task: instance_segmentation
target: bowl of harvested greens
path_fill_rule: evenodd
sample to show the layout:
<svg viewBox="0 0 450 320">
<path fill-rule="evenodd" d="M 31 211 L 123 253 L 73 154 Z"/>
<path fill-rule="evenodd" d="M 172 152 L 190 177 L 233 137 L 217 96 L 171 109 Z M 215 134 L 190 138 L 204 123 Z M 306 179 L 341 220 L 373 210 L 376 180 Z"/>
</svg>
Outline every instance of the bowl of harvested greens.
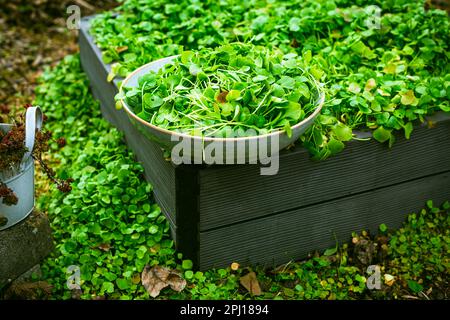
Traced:
<svg viewBox="0 0 450 320">
<path fill-rule="evenodd" d="M 155 140 L 174 155 L 208 162 L 207 157 L 214 157 L 220 164 L 220 156 L 229 161 L 237 160 L 241 163 L 250 163 L 278 152 L 296 141 L 314 121 L 324 104 L 324 93 L 322 85 L 309 73 L 301 58 L 294 53 L 285 55 L 277 49 L 273 49 L 241 43 L 232 43 L 211 49 L 207 48 L 196 51 L 185 51 L 177 56 L 172 56 L 149 63 L 132 72 L 123 82 L 116 98 L 118 104 L 124 108 L 134 125 L 149 138 Z"/>
</svg>

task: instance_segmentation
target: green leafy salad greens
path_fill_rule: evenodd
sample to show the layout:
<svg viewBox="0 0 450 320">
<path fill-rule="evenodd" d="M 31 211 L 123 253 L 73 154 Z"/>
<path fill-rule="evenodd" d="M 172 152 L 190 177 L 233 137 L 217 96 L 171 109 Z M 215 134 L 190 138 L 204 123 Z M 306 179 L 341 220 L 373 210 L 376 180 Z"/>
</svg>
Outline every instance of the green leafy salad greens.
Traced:
<svg viewBox="0 0 450 320">
<path fill-rule="evenodd" d="M 409 139 L 416 122 L 425 122 L 424 116 L 440 111 L 450 112 L 450 65 L 449 61 L 450 25 L 447 13 L 440 10 L 425 10 L 424 1 L 396 0 L 253 0 L 243 1 L 231 0 L 211 1 L 183 0 L 175 2 L 164 0 L 155 1 L 127 0 L 114 11 L 105 13 L 95 18 L 90 30 L 98 46 L 102 49 L 104 61 L 113 64 L 111 76 L 124 76 L 138 67 L 160 58 L 179 54 L 184 50 L 197 50 L 203 48 L 212 48 L 237 41 L 256 45 L 277 47 L 286 54 L 295 52 L 309 65 L 324 71 L 320 79 L 327 89 L 326 103 L 315 123 L 301 138 L 301 142 L 316 159 L 323 159 L 342 150 L 345 142 L 358 136 L 358 131 L 371 131 L 375 139 L 392 145 L 398 135 L 397 130 Z"/>
<path fill-rule="evenodd" d="M 124 98 L 127 104 L 143 119 L 157 126 L 190 134 L 201 134 L 205 136 L 224 137 L 234 137 L 259 134 L 265 134 L 284 128 L 288 135 L 292 134 L 291 126 L 296 124 L 314 111 L 319 97 L 320 88 L 316 80 L 301 67 L 303 61 L 294 53 L 284 54 L 279 50 L 273 50 L 249 44 L 233 43 L 212 49 L 205 48 L 198 51 L 185 51 L 157 72 L 151 72 L 139 78 L 139 87 L 124 88 L 116 98 Z"/>
</svg>

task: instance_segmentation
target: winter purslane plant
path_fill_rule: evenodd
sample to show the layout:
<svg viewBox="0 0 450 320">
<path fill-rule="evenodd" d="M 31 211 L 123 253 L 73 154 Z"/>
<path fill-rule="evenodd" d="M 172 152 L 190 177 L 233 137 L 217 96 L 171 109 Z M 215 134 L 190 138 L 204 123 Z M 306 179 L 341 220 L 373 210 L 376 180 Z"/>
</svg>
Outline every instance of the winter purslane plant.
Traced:
<svg viewBox="0 0 450 320">
<path fill-rule="evenodd" d="M 243 2 L 231 0 L 217 1 L 205 1 L 185 0 L 174 3 L 167 1 L 148 1 L 126 0 L 116 11 L 103 14 L 94 19 L 90 30 L 103 52 L 104 62 L 113 63 L 111 76 L 124 76 L 141 65 L 163 57 L 179 54 L 184 50 L 197 50 L 203 48 L 212 48 L 228 43 L 237 41 L 265 46 L 277 47 L 285 54 L 295 52 L 309 65 L 313 65 L 324 71 L 320 81 L 326 83 L 327 97 L 325 106 L 312 128 L 301 137 L 302 144 L 311 151 L 315 158 L 322 159 L 343 149 L 345 141 L 351 140 L 362 130 L 370 130 L 377 141 L 393 144 L 395 140 L 394 131 L 402 131 L 406 138 L 410 136 L 415 122 L 424 121 L 424 116 L 440 111 L 450 112 L 450 66 L 449 61 L 450 25 L 448 16 L 444 11 L 424 9 L 424 1 L 393 1 L 306 0 L 272 1 L 252 0 Z"/>
</svg>

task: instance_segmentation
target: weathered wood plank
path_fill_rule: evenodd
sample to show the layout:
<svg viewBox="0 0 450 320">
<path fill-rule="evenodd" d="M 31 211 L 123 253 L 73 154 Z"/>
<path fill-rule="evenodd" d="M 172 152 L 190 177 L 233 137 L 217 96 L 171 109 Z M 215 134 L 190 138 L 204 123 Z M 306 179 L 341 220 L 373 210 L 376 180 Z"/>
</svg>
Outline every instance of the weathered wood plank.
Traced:
<svg viewBox="0 0 450 320">
<path fill-rule="evenodd" d="M 280 161 L 280 170 L 277 175 L 261 177 L 258 166 L 217 166 L 201 170 L 199 174 L 200 188 L 199 200 L 200 226 L 201 231 L 242 221 L 250 220 L 260 217 L 338 198 L 450 170 L 450 117 L 445 117 L 432 129 L 422 126 L 415 129 L 409 141 L 400 135 L 392 149 L 375 141 L 350 141 L 342 153 L 323 161 L 312 161 L 306 152 L 293 152 L 289 154 L 284 153 Z"/>
<path fill-rule="evenodd" d="M 257 265 L 272 266 L 303 258 L 310 252 L 314 250 L 322 250 L 335 246 L 336 239 L 341 242 L 350 240 L 351 233 L 363 230 L 369 230 L 375 232 L 381 223 L 385 223 L 390 228 L 398 228 L 404 220 L 407 214 L 421 209 L 428 199 L 433 199 L 436 205 L 450 199 L 450 173 L 448 172 L 371 191 L 308 207 L 254 220 L 200 233 L 200 269 L 208 269 L 214 267 L 222 267 L 234 262 L 238 262 L 243 265 Z"/>
</svg>

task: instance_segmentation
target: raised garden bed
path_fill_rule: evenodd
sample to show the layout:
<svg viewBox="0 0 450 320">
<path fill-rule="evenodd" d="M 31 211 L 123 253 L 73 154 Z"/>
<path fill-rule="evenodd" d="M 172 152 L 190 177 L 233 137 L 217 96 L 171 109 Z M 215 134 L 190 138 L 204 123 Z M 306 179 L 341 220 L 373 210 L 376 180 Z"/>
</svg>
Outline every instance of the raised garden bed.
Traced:
<svg viewBox="0 0 450 320">
<path fill-rule="evenodd" d="M 267 266 L 305 257 L 309 252 L 335 246 L 336 241 L 347 241 L 351 232 L 363 229 L 375 231 L 382 222 L 395 229 L 402 223 L 407 213 L 420 209 L 427 199 L 433 199 L 437 205 L 450 198 L 450 117 L 444 114 L 437 114 L 428 120 L 433 122 L 432 130 L 425 125 L 416 128 L 409 141 L 399 135 L 393 149 L 374 141 L 351 141 L 340 154 L 324 161 L 311 161 L 307 151 L 300 146 L 281 152 L 279 174 L 272 176 L 261 176 L 259 165 L 234 165 L 218 166 L 184 165 L 176 166 L 166 160 L 160 147 L 146 138 L 132 125 L 124 111 L 115 109 L 114 95 L 118 92 L 118 79 L 111 83 L 106 80 L 111 67 L 102 62 L 100 52 L 88 32 L 90 17 L 82 20 L 79 40 L 82 66 L 90 79 L 94 96 L 100 100 L 103 116 L 125 133 L 126 141 L 144 167 L 147 180 L 153 185 L 156 200 L 169 221 L 177 248 L 200 269 L 225 266 L 235 261 L 243 265 L 258 264 Z"/>
</svg>

